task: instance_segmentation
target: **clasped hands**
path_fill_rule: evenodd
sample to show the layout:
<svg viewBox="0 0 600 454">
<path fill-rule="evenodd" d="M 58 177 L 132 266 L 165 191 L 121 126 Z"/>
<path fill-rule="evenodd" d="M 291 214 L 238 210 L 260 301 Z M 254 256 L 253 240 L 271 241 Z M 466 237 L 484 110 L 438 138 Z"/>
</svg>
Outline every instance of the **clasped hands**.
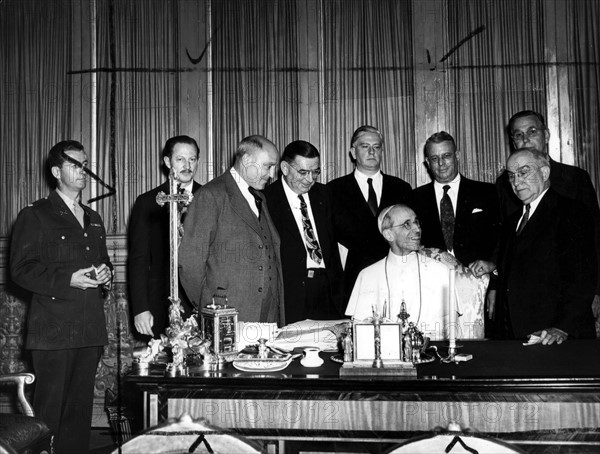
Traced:
<svg viewBox="0 0 600 454">
<path fill-rule="evenodd" d="M 83 289 L 96 288 L 100 285 L 106 285 L 111 282 L 113 275 L 112 270 L 104 263 L 97 267 L 91 266 L 87 268 L 80 269 L 74 272 L 71 277 L 70 286 L 74 288 Z"/>
</svg>

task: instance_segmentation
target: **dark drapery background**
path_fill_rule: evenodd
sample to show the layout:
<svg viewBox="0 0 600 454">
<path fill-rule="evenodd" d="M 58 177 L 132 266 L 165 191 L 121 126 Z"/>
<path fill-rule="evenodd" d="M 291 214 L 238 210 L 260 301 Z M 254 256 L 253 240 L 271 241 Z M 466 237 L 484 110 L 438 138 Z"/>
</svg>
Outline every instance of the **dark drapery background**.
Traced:
<svg viewBox="0 0 600 454">
<path fill-rule="evenodd" d="M 385 171 L 405 179 L 414 186 L 426 183 L 422 150 L 425 137 L 442 128 L 456 136 L 465 175 L 492 182 L 503 165 L 508 148 L 504 125 L 512 113 L 529 107 L 546 114 L 553 129 L 553 157 L 586 168 L 598 184 L 599 55 L 598 0 L 565 1 L 513 0 L 504 2 L 379 0 L 225 0 L 133 1 L 98 0 L 94 2 L 0 1 L 0 90 L 0 172 L 0 236 L 5 244 L 18 210 L 48 192 L 43 180 L 43 160 L 52 144 L 67 137 L 83 140 L 100 176 L 117 188 L 117 195 L 94 204 L 104 218 L 110 234 L 125 235 L 130 208 L 136 196 L 162 182 L 160 150 L 168 136 L 184 133 L 197 137 L 202 150 L 198 181 L 205 182 L 229 166 L 236 143 L 247 134 L 266 134 L 280 149 L 298 137 L 315 143 L 323 154 L 324 181 L 351 171 L 347 142 L 353 130 L 363 123 L 379 126 L 386 138 Z M 434 38 L 438 48 L 423 47 L 421 43 Z M 189 59 L 199 57 L 210 39 L 210 44 L 198 63 Z M 95 149 L 91 149 L 91 129 L 96 136 Z M 97 75 L 95 86 L 89 81 L 92 72 Z"/>
<path fill-rule="evenodd" d="M 384 172 L 406 179 L 413 187 L 429 182 L 423 163 L 423 145 L 429 135 L 443 129 L 455 136 L 459 148 L 462 172 L 470 178 L 493 182 L 509 153 L 505 125 L 511 114 L 524 109 L 536 109 L 547 117 L 552 135 L 552 158 L 587 169 L 597 189 L 600 185 L 599 122 L 600 0 L 516 0 L 494 1 L 454 0 L 40 0 L 0 0 L 0 365 L 5 373 L 22 369 L 21 349 L 26 303 L 9 285 L 7 266 L 11 227 L 20 209 L 48 193 L 42 165 L 52 144 L 69 137 L 83 142 L 96 172 L 118 192 L 92 205 L 103 216 L 108 232 L 108 249 L 116 271 L 116 283 L 105 304 L 111 338 L 98 370 L 96 412 L 103 415 L 103 389 L 113 388 L 134 347 L 128 319 L 126 276 L 126 230 L 134 198 L 163 182 L 160 151 L 167 138 L 184 133 L 197 139 L 201 149 L 197 180 L 203 184 L 229 167 L 237 141 L 250 134 L 264 134 L 282 150 L 291 140 L 304 139 L 316 145 L 322 153 L 323 183 L 352 170 L 348 155 L 350 135 L 361 124 L 377 125 L 385 136 Z M 84 194 L 84 201 L 105 189 L 92 182 Z"/>
</svg>

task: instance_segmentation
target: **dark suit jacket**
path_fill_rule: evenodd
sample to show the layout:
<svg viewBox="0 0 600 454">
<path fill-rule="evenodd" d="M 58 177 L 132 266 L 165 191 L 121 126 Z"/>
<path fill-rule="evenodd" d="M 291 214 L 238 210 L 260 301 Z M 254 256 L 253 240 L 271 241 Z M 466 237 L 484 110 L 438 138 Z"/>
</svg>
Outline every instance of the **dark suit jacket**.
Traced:
<svg viewBox="0 0 600 454">
<path fill-rule="evenodd" d="M 353 173 L 333 180 L 327 184 L 333 205 L 334 230 L 338 242 L 345 246 L 348 250 L 344 271 L 344 304 L 346 304 L 350 296 L 357 277 L 361 270 L 386 256 L 389 250 L 389 246 L 379 231 L 377 225 L 377 218 L 372 214 L 366 201 L 361 192 Z M 399 178 L 383 174 L 382 193 L 379 210 L 398 203 L 410 203 L 411 186 Z"/>
<path fill-rule="evenodd" d="M 499 287 L 496 318 L 499 337 L 515 337 L 521 339 L 534 332 L 549 327 L 556 327 L 577 338 L 594 338 L 595 334 L 591 303 L 595 288 L 596 264 L 591 219 L 581 204 L 560 195 L 550 187 L 518 238 L 515 233 L 522 212 L 515 212 L 503 225 L 500 245 L 499 272 Z"/>
<path fill-rule="evenodd" d="M 82 206 L 84 213 L 84 229 L 59 195 L 54 190 L 46 199 L 42 199 L 25 208 L 20 212 L 13 228 L 10 265 L 12 281 L 33 294 L 28 314 L 26 347 L 30 349 L 55 350 L 106 345 L 107 337 L 104 310 L 104 298 L 100 288 L 82 290 L 70 286 L 71 276 L 77 270 L 104 263 L 112 269 L 106 246 L 106 232 L 99 214 L 87 206 Z"/>
<path fill-rule="evenodd" d="M 284 324 L 283 284 L 280 255 L 280 240 L 262 193 L 262 214 L 272 236 L 272 250 L 261 232 L 259 221 L 228 170 L 202 187 L 190 205 L 184 224 L 184 233 L 179 249 L 181 282 L 190 300 L 201 307 L 211 303 L 214 294 L 224 292 L 232 306 L 238 310 L 240 322 L 278 322 Z M 275 300 L 279 302 L 279 320 L 261 319 L 261 306 L 270 289 Z"/>
<path fill-rule="evenodd" d="M 600 264 L 600 210 L 596 193 L 588 172 L 580 168 L 550 160 L 550 165 L 551 169 L 550 176 L 551 186 L 554 191 L 565 197 L 576 200 L 582 204 L 586 209 L 594 224 L 594 237 L 596 245 L 596 254 L 597 260 Z M 508 180 L 507 172 L 503 172 L 496 181 L 496 186 L 500 202 L 502 219 L 506 219 L 513 213 L 522 207 L 521 203 L 514 193 Z M 600 274 L 597 277 L 595 294 L 600 295 Z M 600 266 L 597 270 L 600 272 Z"/>
<path fill-rule="evenodd" d="M 170 261 L 169 238 L 169 206 L 165 203 L 161 208 L 155 200 L 159 192 L 169 193 L 169 182 L 165 183 L 139 196 L 136 200 L 132 210 L 129 222 L 128 243 L 128 273 L 129 293 L 132 312 L 134 316 L 146 311 L 150 311 L 154 318 L 153 332 L 156 338 L 163 333 L 168 325 L 168 309 L 171 303 L 168 299 L 170 292 L 170 272 L 169 265 Z M 180 300 L 187 313 L 191 313 L 191 305 L 180 285 Z M 201 185 L 193 181 L 192 193 L 196 194 Z"/>
<path fill-rule="evenodd" d="M 461 263 L 466 266 L 478 259 L 490 260 L 497 245 L 500 232 L 500 215 L 497 194 L 493 184 L 471 180 L 461 176 L 457 200 L 456 214 L 454 230 L 454 254 Z M 425 246 L 446 250 L 441 224 L 438 205 L 435 194 L 434 183 L 431 182 L 414 190 L 412 194 L 412 205 L 421 223 L 422 232 L 421 243 Z"/>
<path fill-rule="evenodd" d="M 315 319 L 333 319 L 340 318 L 343 310 L 341 300 L 342 270 L 337 243 L 333 231 L 331 205 L 326 187 L 322 184 L 316 182 L 308 193 L 315 223 L 313 227 L 317 232 L 320 247 L 322 251 L 330 287 L 330 295 L 332 307 L 309 308 L 305 307 L 305 283 L 307 279 L 306 258 L 307 254 L 303 238 L 299 230 L 284 190 L 281 178 L 268 186 L 264 191 L 271 216 L 281 238 L 281 256 L 286 306 L 286 320 L 288 324 L 308 318 Z"/>
</svg>

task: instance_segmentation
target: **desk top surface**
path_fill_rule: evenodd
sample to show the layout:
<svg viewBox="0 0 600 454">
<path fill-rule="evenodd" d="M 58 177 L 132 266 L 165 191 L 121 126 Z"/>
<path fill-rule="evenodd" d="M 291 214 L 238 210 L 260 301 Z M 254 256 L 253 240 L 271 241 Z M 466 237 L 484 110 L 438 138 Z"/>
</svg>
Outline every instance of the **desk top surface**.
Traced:
<svg viewBox="0 0 600 454">
<path fill-rule="evenodd" d="M 331 361 L 331 353 L 320 353 L 325 360 L 322 366 L 315 368 L 305 368 L 297 358 L 283 371 L 270 373 L 237 371 L 230 363 L 218 371 L 202 372 L 195 376 L 179 377 L 165 377 L 161 374 L 147 376 L 129 375 L 125 380 L 141 385 L 192 385 L 201 382 L 205 385 L 243 385 L 261 388 L 280 386 L 343 389 L 372 388 L 374 383 L 385 383 L 384 388 L 453 390 L 462 388 L 469 391 L 477 391 L 483 389 L 525 389 L 540 390 L 540 388 L 574 390 L 600 390 L 600 340 L 570 340 L 560 345 L 545 346 L 541 345 L 525 346 L 519 341 L 461 341 L 462 347 L 459 352 L 473 355 L 473 359 L 467 362 L 446 364 L 436 358 L 434 362 L 417 365 L 417 379 L 400 379 L 396 377 L 339 378 L 340 364 Z M 442 354 L 441 343 L 433 343 L 438 345 Z"/>
</svg>

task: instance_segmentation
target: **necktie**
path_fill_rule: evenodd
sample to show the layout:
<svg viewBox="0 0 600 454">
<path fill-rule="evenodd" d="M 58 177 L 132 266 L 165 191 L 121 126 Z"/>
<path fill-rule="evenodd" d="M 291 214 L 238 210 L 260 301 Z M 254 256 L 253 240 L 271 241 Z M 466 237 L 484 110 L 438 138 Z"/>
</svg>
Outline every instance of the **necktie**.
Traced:
<svg viewBox="0 0 600 454">
<path fill-rule="evenodd" d="M 187 210 L 187 205 L 183 202 L 177 202 L 177 208 L 179 215 L 178 225 L 179 239 L 183 237 L 184 232 L 183 223 L 185 219 Z M 178 185 L 177 190 L 178 194 L 182 195 L 186 193 L 185 189 L 180 185 Z"/>
<path fill-rule="evenodd" d="M 368 178 L 367 180 L 368 186 L 368 198 L 367 202 L 370 209 L 374 216 L 376 216 L 378 211 L 378 207 L 376 194 L 373 187 L 373 182 L 372 178 Z"/>
<path fill-rule="evenodd" d="M 251 193 L 255 200 L 255 202 L 258 212 L 258 219 L 260 220 L 261 211 L 262 207 L 262 200 L 259 195 L 257 190 L 254 188 L 249 186 L 248 189 L 250 193 Z"/>
<path fill-rule="evenodd" d="M 322 260 L 322 253 L 318 242 L 315 236 L 314 232 L 308 213 L 306 204 L 302 195 L 299 195 L 300 204 L 300 208 L 302 216 L 302 221 L 304 233 L 304 237 L 308 252 L 311 258 L 315 263 L 320 264 Z"/>
<path fill-rule="evenodd" d="M 73 211 L 75 215 L 75 216 L 82 227 L 84 227 L 84 215 L 83 210 L 79 205 L 77 201 L 74 201 L 73 206 Z"/>
<path fill-rule="evenodd" d="M 445 243 L 448 251 L 453 250 L 453 238 L 455 217 L 452 202 L 448 194 L 450 187 L 449 185 L 443 185 L 444 194 L 440 202 L 441 225 Z"/>
<path fill-rule="evenodd" d="M 525 212 L 519 224 L 516 234 L 518 236 L 520 235 L 528 221 L 529 217 L 530 209 L 530 204 L 526 204 L 525 208 L 526 208 Z"/>
</svg>

